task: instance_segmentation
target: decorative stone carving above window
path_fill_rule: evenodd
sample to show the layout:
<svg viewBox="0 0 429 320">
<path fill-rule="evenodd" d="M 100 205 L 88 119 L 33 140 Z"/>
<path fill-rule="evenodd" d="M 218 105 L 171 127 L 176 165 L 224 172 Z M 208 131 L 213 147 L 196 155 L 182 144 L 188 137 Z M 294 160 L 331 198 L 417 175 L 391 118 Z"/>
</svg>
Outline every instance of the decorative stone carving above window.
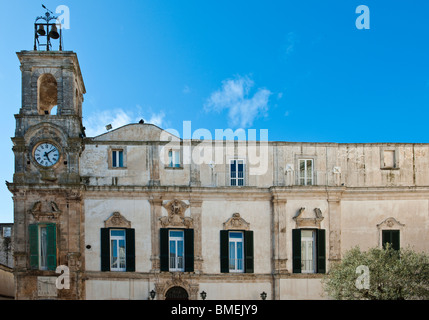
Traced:
<svg viewBox="0 0 429 320">
<path fill-rule="evenodd" d="M 168 215 L 160 218 L 160 220 L 162 227 L 178 227 L 193 228 L 193 219 L 184 215 L 187 208 L 190 206 L 184 202 L 180 200 L 174 199 L 163 205 L 163 207 L 168 211 Z"/>
<path fill-rule="evenodd" d="M 131 228 L 131 222 L 129 221 L 118 212 L 114 212 L 106 221 L 105 219 L 105 228 Z"/>
<path fill-rule="evenodd" d="M 324 217 L 322 216 L 322 212 L 320 208 L 315 208 L 314 211 L 314 217 L 304 217 L 304 213 L 306 209 L 307 208 L 303 207 L 299 209 L 297 214 L 293 219 L 296 223 L 296 228 L 310 227 L 313 228 L 320 228 L 320 224 Z"/>
<path fill-rule="evenodd" d="M 389 229 L 393 228 L 400 229 L 406 225 L 404 224 L 403 224 L 398 221 L 394 218 L 393 217 L 389 217 L 379 224 L 377 224 L 377 227 L 379 230 L 384 229 Z"/>
<path fill-rule="evenodd" d="M 38 202 L 35 202 L 29 212 L 33 215 L 36 220 L 52 220 L 58 218 L 61 213 L 57 204 L 53 201 L 50 202 L 46 201 L 42 203 L 41 201 L 36 201 Z"/>
<path fill-rule="evenodd" d="M 223 223 L 224 229 L 225 230 L 250 230 L 250 223 L 249 223 L 242 218 L 241 217 L 239 213 L 234 213 L 231 218 L 230 218 L 225 222 Z"/>
<path fill-rule="evenodd" d="M 155 284 L 156 298 L 158 300 L 163 300 L 166 298 L 165 296 L 168 290 L 172 288 L 179 287 L 186 291 L 190 300 L 198 300 L 199 285 L 190 281 L 186 280 L 181 272 L 173 272 L 169 274 L 171 274 L 171 278 L 161 277 L 157 277 Z"/>
</svg>

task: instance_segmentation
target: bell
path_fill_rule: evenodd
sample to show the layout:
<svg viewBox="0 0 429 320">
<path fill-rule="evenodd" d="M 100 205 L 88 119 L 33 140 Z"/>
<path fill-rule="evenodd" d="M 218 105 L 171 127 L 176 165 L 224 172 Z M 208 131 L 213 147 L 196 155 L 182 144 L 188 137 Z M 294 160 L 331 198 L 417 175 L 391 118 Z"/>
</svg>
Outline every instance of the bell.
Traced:
<svg viewBox="0 0 429 320">
<path fill-rule="evenodd" d="M 38 34 L 42 36 L 44 36 L 46 33 L 44 29 L 44 26 L 43 25 L 39 25 L 39 29 L 37 31 Z"/>
<path fill-rule="evenodd" d="M 57 32 L 57 28 L 55 24 L 53 24 L 49 33 L 49 37 L 53 39 L 58 39 L 59 37 L 59 33 Z"/>
</svg>

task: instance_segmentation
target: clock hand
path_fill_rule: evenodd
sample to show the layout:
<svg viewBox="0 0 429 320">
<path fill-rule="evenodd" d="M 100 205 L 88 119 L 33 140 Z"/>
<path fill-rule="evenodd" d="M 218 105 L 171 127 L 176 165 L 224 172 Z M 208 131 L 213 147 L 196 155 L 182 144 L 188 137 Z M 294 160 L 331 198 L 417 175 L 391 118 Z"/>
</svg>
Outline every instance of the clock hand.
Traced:
<svg viewBox="0 0 429 320">
<path fill-rule="evenodd" d="M 52 149 L 48 152 L 45 152 L 45 154 L 48 154 L 53 151 L 57 149 L 54 148 Z"/>
<path fill-rule="evenodd" d="M 45 152 L 44 155 L 51 164 L 52 162 L 50 160 L 47 152 Z"/>
</svg>

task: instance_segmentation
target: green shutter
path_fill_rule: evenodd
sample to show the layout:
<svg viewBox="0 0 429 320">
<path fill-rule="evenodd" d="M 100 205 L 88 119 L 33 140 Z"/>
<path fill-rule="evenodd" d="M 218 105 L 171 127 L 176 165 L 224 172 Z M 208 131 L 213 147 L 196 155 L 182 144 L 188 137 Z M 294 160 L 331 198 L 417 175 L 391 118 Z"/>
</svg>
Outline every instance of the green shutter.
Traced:
<svg viewBox="0 0 429 320">
<path fill-rule="evenodd" d="M 301 273 L 301 230 L 299 229 L 293 229 L 292 232 L 292 251 L 293 273 Z"/>
<path fill-rule="evenodd" d="M 254 252 L 253 235 L 253 231 L 244 231 L 244 245 L 245 263 L 245 267 L 244 272 L 247 273 L 253 273 L 254 271 Z"/>
<path fill-rule="evenodd" d="M 185 229 L 184 232 L 184 238 L 185 258 L 185 272 L 193 272 L 194 270 L 194 230 L 192 229 Z"/>
<path fill-rule="evenodd" d="M 160 270 L 163 271 L 169 271 L 169 229 L 165 228 L 161 228 L 160 231 Z"/>
<path fill-rule="evenodd" d="M 317 262 L 317 273 L 326 273 L 326 243 L 325 230 L 323 229 L 318 229 L 316 235 L 316 242 L 317 248 L 316 246 Z"/>
<path fill-rule="evenodd" d="M 135 229 L 125 229 L 126 235 L 126 271 L 133 272 L 135 271 Z"/>
<path fill-rule="evenodd" d="M 32 224 L 30 225 L 29 226 L 29 246 L 30 268 L 33 269 L 38 269 L 39 267 L 39 243 L 38 238 L 39 240 L 38 231 L 38 225 L 36 224 Z"/>
<path fill-rule="evenodd" d="M 110 234 L 109 228 L 101 228 L 100 248 L 101 264 L 101 271 L 110 271 Z"/>
<path fill-rule="evenodd" d="M 228 255 L 229 249 L 229 235 L 227 230 L 221 230 L 220 233 L 220 272 L 223 273 L 228 273 L 229 271 L 229 253 Z"/>
<path fill-rule="evenodd" d="M 400 231 L 398 230 L 391 230 L 392 236 L 392 248 L 395 250 L 400 250 Z"/>
<path fill-rule="evenodd" d="M 47 233 L 47 264 L 48 270 L 52 270 L 55 271 L 57 266 L 57 259 L 56 232 L 56 225 L 54 224 L 48 224 L 46 225 Z"/>
<path fill-rule="evenodd" d="M 384 250 L 386 247 L 386 243 L 391 243 L 391 235 L 390 230 L 382 230 L 382 246 Z"/>
</svg>

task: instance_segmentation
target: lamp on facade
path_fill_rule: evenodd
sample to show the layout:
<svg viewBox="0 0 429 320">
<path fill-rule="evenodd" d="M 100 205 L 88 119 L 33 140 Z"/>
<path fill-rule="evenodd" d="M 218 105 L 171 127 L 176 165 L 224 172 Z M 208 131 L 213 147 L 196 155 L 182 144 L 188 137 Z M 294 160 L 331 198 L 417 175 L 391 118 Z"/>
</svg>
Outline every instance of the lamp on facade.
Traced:
<svg viewBox="0 0 429 320">
<path fill-rule="evenodd" d="M 153 299 L 154 301 L 155 295 L 156 297 L 156 292 L 153 290 L 151 290 L 149 294 L 152 301 Z"/>
<path fill-rule="evenodd" d="M 43 5 L 42 6 L 45 10 L 46 8 L 46 12 L 44 16 L 38 16 L 35 21 L 34 25 L 35 29 L 34 44 L 34 50 L 39 50 L 37 49 L 44 46 L 46 47 L 46 51 L 50 51 L 52 48 L 51 39 L 59 39 L 59 51 L 62 51 L 62 28 L 57 16 L 53 15 L 53 12 L 48 9 Z M 43 37 L 46 37 L 46 44 L 39 40 Z M 57 31 L 59 27 L 59 32 Z"/>
<path fill-rule="evenodd" d="M 267 293 L 265 291 L 261 293 L 260 296 L 262 300 L 266 300 L 267 296 Z"/>
<path fill-rule="evenodd" d="M 203 290 L 200 294 L 200 295 L 203 301 L 204 300 L 205 300 L 207 296 L 207 293 L 204 291 Z"/>
</svg>

